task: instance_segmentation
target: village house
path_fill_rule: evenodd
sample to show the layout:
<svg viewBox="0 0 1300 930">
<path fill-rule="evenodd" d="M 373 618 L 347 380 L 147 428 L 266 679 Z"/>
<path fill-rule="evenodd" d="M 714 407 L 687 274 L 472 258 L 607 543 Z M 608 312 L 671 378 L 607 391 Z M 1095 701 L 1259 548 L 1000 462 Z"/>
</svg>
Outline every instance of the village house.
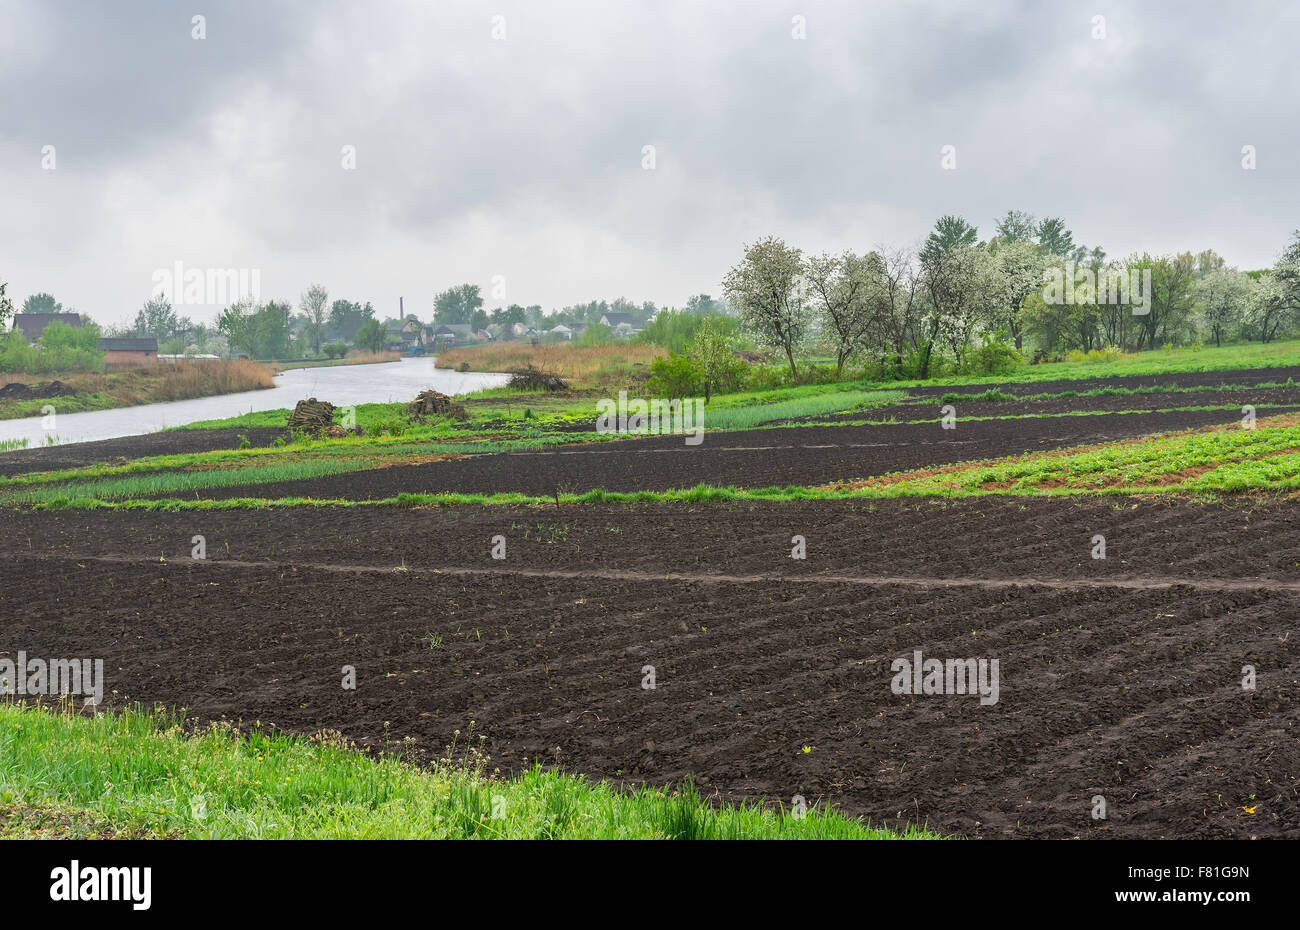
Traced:
<svg viewBox="0 0 1300 930">
<path fill-rule="evenodd" d="M 385 326 L 385 341 L 388 348 L 403 351 L 408 351 L 420 344 L 422 325 L 416 317 L 409 317 L 404 320 L 388 322 Z"/>
<path fill-rule="evenodd" d="M 607 312 L 601 316 L 600 323 L 610 327 L 616 337 L 625 338 L 639 331 L 634 326 L 632 314 L 627 312 Z"/>
<path fill-rule="evenodd" d="M 156 361 L 158 357 L 158 345 L 155 337 L 106 337 L 98 339 L 98 347 L 105 352 L 105 366 L 133 364 L 150 361 Z"/>
<path fill-rule="evenodd" d="M 473 340 L 473 332 L 470 324 L 440 324 L 433 329 L 434 340 L 445 339 L 447 346 L 465 345 Z"/>
<path fill-rule="evenodd" d="M 28 343 L 35 344 L 48 326 L 53 322 L 58 321 L 74 327 L 81 327 L 83 318 L 77 313 L 18 313 L 13 318 L 13 329 L 21 331 Z"/>
</svg>

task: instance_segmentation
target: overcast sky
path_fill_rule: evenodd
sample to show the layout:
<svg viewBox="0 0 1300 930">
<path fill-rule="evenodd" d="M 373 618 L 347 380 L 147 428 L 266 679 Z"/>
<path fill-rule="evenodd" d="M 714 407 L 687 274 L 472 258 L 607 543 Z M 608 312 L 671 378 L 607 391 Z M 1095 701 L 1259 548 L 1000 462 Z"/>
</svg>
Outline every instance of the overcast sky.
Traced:
<svg viewBox="0 0 1300 930">
<path fill-rule="evenodd" d="M 714 293 L 745 242 L 774 233 L 810 252 L 915 243 L 942 213 L 959 213 L 986 233 L 1007 208 L 1065 217 L 1077 241 L 1119 255 L 1213 247 L 1242 269 L 1270 264 L 1300 220 L 1300 71 L 1295 58 L 1300 5 L 1275 3 L 938 2 L 503 0 L 121 3 L 0 0 L 0 273 L 16 303 L 41 290 L 104 323 L 125 322 L 150 295 L 156 270 L 173 266 L 260 268 L 263 297 L 292 300 L 317 281 L 335 297 L 372 301 L 381 316 L 396 315 L 399 294 L 409 311 L 429 319 L 435 292 L 463 281 L 481 284 L 490 306 L 493 277 L 504 278 L 505 302 L 557 307 L 602 297 L 680 305 L 694 292 Z M 211 321 L 218 307 L 178 307 L 180 314 Z M 1244 145 L 1256 146 L 1256 170 L 1242 169 Z M 944 145 L 956 147 L 956 170 L 941 167 Z M 206 39 L 192 38 L 194 14 L 206 16 Z M 355 145 L 356 170 L 344 169 L 342 148 Z M 44 146 L 55 146 L 55 169 L 43 168 Z M 654 169 L 644 168 L 646 145 L 654 145 Z"/>
</svg>

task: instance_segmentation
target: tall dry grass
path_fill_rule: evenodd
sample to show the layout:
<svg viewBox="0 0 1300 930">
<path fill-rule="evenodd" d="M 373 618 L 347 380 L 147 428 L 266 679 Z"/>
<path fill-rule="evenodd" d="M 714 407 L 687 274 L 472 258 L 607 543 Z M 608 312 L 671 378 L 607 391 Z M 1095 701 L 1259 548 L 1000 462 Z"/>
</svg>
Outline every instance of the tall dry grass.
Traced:
<svg viewBox="0 0 1300 930">
<path fill-rule="evenodd" d="M 602 346 L 576 346 L 565 343 L 532 345 L 521 341 L 452 349 L 438 355 L 437 367 L 457 369 L 465 362 L 471 371 L 506 372 L 530 366 L 560 375 L 575 385 L 600 386 L 625 379 L 639 368 L 647 371 L 652 361 L 667 354 L 663 348 L 639 343 L 620 342 Z"/>
<path fill-rule="evenodd" d="M 402 359 L 402 353 L 395 351 L 388 351 L 350 350 L 347 355 L 341 358 L 324 360 L 319 359 L 307 360 L 279 361 L 271 363 L 277 373 L 290 369 L 380 363 L 399 361 Z"/>
<path fill-rule="evenodd" d="M 192 359 L 113 366 L 104 374 L 77 374 L 67 376 L 64 381 L 79 391 L 106 394 L 126 404 L 140 404 L 188 399 L 274 387 L 274 371 L 270 366 L 247 360 Z"/>
<path fill-rule="evenodd" d="M 270 388 L 274 386 L 274 371 L 270 366 L 249 360 L 185 360 L 171 365 L 159 364 L 162 376 L 155 389 L 158 399 L 173 400 Z"/>
</svg>

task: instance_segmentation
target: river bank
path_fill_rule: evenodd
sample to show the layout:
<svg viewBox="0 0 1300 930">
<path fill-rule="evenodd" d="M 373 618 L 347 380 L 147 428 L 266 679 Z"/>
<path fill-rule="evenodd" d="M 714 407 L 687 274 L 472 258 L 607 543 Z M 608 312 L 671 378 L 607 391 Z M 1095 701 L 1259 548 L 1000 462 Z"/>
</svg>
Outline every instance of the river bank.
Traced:
<svg viewBox="0 0 1300 930">
<path fill-rule="evenodd" d="M 273 388 L 276 371 L 268 365 L 245 360 L 180 360 L 139 365 L 103 372 L 74 372 L 55 378 L 30 376 L 21 373 L 0 375 L 0 381 L 6 382 L 0 389 L 0 420 L 45 416 L 51 407 L 56 414 L 70 414 L 168 402 Z"/>
<path fill-rule="evenodd" d="M 400 361 L 402 357 L 401 353 L 393 351 L 383 352 L 354 352 L 342 358 L 305 359 L 289 361 L 272 361 L 263 363 L 273 366 L 276 374 L 293 369 L 375 364 Z"/>
<path fill-rule="evenodd" d="M 44 446 L 142 435 L 199 421 L 226 419 L 261 411 L 292 408 L 298 401 L 311 396 L 340 405 L 410 401 L 419 391 L 429 388 L 453 395 L 504 385 L 510 376 L 496 373 L 464 373 L 435 368 L 431 358 L 412 358 L 373 364 L 291 369 L 274 376 L 271 388 L 149 404 L 84 411 L 61 411 L 56 402 L 54 417 L 35 415 L 20 419 L 0 419 L 0 443 L 27 444 L 27 453 Z"/>
</svg>

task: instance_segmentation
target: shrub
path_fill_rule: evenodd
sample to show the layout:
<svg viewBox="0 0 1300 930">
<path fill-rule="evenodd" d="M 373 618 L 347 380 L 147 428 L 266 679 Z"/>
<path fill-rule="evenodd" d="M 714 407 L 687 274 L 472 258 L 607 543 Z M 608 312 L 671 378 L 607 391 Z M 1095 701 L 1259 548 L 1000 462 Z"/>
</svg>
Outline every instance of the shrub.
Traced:
<svg viewBox="0 0 1300 930">
<path fill-rule="evenodd" d="M 876 359 L 865 362 L 859 375 L 853 380 L 863 380 L 869 382 L 878 382 L 919 379 L 924 356 L 924 348 L 908 346 L 901 357 Z M 947 360 L 936 351 L 930 356 L 928 377 L 933 378 L 941 377 L 948 367 Z"/>
<path fill-rule="evenodd" d="M 998 374 L 1012 371 L 1024 362 L 1023 356 L 1010 344 L 991 334 L 984 334 L 982 345 L 967 354 L 960 373 L 981 374 Z"/>
<path fill-rule="evenodd" d="M 670 354 L 667 359 L 659 358 L 654 360 L 651 365 L 651 374 L 646 386 L 648 392 L 653 396 L 667 398 L 685 398 L 700 396 L 703 388 L 704 372 L 698 362 L 685 355 Z"/>
<path fill-rule="evenodd" d="M 13 329 L 0 341 L 0 371 L 22 372 L 29 374 L 41 374 L 70 371 L 93 372 L 103 371 L 105 353 L 98 348 L 99 327 L 88 321 L 78 328 L 59 321 L 54 321 L 48 325 L 35 346 L 29 346 L 21 330 Z"/>
<path fill-rule="evenodd" d="M 396 437 L 404 434 L 407 430 L 409 423 L 399 418 L 390 418 L 382 420 L 377 420 L 369 424 L 366 429 L 366 434 L 371 437 L 376 437 L 387 435 Z"/>
<path fill-rule="evenodd" d="M 587 347 L 611 345 L 615 340 L 613 329 L 607 325 L 599 322 L 595 322 L 588 325 L 579 336 L 576 345 Z"/>
<path fill-rule="evenodd" d="M 1094 349 L 1086 352 L 1076 349 L 1070 351 L 1067 356 L 1067 360 L 1071 362 L 1110 362 L 1119 359 L 1123 353 L 1117 346 L 1109 345 L 1098 349 Z"/>
<path fill-rule="evenodd" d="M 991 388 L 981 393 L 975 394 L 965 394 L 952 392 L 944 394 L 941 398 L 943 404 L 966 402 L 1002 402 L 1016 400 L 1015 396 L 1004 393 L 1000 388 Z"/>
</svg>

